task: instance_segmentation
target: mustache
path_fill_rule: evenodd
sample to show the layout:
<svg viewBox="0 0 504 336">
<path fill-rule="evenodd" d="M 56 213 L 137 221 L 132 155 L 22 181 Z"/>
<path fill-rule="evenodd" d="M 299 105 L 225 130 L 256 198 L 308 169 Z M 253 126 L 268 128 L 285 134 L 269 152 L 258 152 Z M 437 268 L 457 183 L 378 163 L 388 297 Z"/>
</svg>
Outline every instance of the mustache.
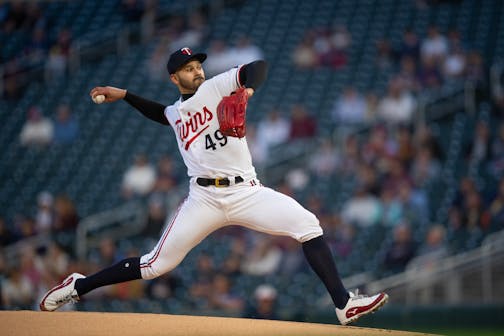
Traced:
<svg viewBox="0 0 504 336">
<path fill-rule="evenodd" d="M 198 80 L 199 79 L 204 80 L 205 78 L 201 76 L 197 76 L 199 77 L 195 77 L 194 80 Z"/>
</svg>

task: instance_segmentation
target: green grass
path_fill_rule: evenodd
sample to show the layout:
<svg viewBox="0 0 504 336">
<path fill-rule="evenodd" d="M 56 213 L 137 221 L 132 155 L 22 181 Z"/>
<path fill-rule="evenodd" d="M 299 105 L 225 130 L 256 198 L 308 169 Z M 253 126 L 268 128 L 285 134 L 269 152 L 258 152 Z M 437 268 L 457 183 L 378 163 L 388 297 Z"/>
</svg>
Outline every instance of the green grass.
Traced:
<svg viewBox="0 0 504 336">
<path fill-rule="evenodd" d="M 432 333 L 440 335 L 449 336 L 504 336 L 504 329 L 474 329 L 465 328 L 461 329 L 441 329 L 435 330 L 437 329 L 431 330 L 417 330 L 420 332 L 425 332 Z"/>
</svg>

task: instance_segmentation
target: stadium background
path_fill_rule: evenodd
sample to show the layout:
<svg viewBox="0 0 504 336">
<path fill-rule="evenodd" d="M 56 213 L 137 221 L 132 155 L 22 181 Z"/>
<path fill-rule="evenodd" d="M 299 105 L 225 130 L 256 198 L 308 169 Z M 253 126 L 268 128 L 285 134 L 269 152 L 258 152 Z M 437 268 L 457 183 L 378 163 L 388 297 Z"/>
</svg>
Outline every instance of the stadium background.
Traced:
<svg viewBox="0 0 504 336">
<path fill-rule="evenodd" d="M 177 91 L 169 84 L 164 70 L 167 54 L 182 45 L 206 52 L 229 67 L 260 53 L 271 65 L 268 79 L 249 104 L 249 140 L 262 182 L 292 195 L 320 217 L 339 267 L 348 285 L 392 290 L 391 304 L 379 314 L 365 319 L 360 325 L 400 329 L 443 330 L 457 324 L 473 333 L 476 327 L 495 335 L 502 327 L 503 298 L 502 241 L 504 190 L 502 179 L 504 152 L 502 70 L 504 5 L 501 1 L 269 1 L 77 1 L 7 2 L 0 5 L 1 84 L 0 125 L 0 207 L 2 309 L 36 309 L 41 294 L 72 270 L 88 273 L 127 255 L 142 253 L 153 246 L 166 216 L 175 208 L 188 188 L 172 132 L 145 119 L 125 104 L 93 105 L 87 93 L 95 85 L 115 85 L 168 105 L 177 98 Z M 336 321 L 322 287 L 302 261 L 299 250 L 286 239 L 272 239 L 235 228 L 218 231 L 196 248 L 173 273 L 156 281 L 120 285 L 98 291 L 72 309 L 87 310 L 257 317 L 255 291 L 260 284 L 275 288 L 275 318 L 330 323 Z M 123 186 L 124 174 L 143 155 L 156 178 L 146 189 Z M 54 129 L 43 137 L 21 135 L 30 121 Z M 441 234 L 438 244 L 426 242 L 431 229 Z M 432 281 L 418 281 L 422 286 L 411 289 L 420 274 L 429 274 Z M 442 36 L 429 41 L 434 26 Z M 71 122 L 61 120 L 66 105 Z M 401 243 L 393 243 L 397 236 L 405 237 Z M 205 64 L 217 70 L 222 64 Z M 345 114 L 346 108 L 361 113 Z M 357 94 L 348 99 L 350 88 Z"/>
</svg>

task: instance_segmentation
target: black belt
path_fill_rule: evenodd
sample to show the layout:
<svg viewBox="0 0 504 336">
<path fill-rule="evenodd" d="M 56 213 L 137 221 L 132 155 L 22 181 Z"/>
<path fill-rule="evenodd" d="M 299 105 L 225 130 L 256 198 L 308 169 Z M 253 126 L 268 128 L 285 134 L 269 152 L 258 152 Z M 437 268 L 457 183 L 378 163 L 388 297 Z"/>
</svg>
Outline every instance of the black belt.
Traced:
<svg viewBox="0 0 504 336">
<path fill-rule="evenodd" d="M 197 184 L 201 186 L 208 187 L 206 186 L 226 187 L 230 185 L 230 180 L 227 178 L 221 178 L 215 179 L 198 177 L 196 180 Z M 235 184 L 237 184 L 243 182 L 244 180 L 241 176 L 237 176 L 236 178 L 235 176 Z"/>
</svg>

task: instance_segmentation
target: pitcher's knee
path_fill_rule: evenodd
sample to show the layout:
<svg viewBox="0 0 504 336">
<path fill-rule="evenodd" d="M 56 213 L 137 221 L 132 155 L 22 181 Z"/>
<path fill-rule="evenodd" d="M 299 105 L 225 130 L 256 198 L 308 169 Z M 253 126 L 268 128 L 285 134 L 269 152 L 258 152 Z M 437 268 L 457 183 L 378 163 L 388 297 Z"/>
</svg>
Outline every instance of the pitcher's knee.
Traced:
<svg viewBox="0 0 504 336">
<path fill-rule="evenodd" d="M 145 255 L 141 258 L 140 265 L 141 274 L 143 279 L 148 280 L 156 278 L 172 270 L 180 263 L 183 258 L 167 258 L 157 257 L 151 258 L 149 253 L 148 255 Z"/>
<path fill-rule="evenodd" d="M 310 240 L 319 236 L 323 235 L 323 231 L 320 225 L 319 221 L 316 216 L 310 213 L 307 217 L 301 228 L 294 238 L 301 243 Z"/>
<path fill-rule="evenodd" d="M 170 271 L 176 267 L 176 263 L 175 265 L 161 262 L 153 262 L 153 263 L 141 265 L 140 267 L 142 278 L 142 279 L 146 280 L 150 280 L 158 277 Z"/>
</svg>

